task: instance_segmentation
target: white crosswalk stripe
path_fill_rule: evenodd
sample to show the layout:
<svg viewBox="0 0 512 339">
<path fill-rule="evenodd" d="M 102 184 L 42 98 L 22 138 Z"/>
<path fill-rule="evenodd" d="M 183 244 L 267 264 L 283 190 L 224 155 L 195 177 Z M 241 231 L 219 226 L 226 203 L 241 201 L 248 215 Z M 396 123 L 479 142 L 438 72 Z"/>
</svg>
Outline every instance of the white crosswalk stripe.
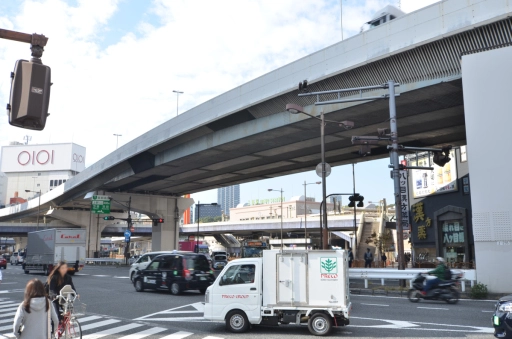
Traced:
<svg viewBox="0 0 512 339">
<path fill-rule="evenodd" d="M 178 331 L 163 327 L 152 326 L 145 323 L 138 322 L 131 320 L 125 320 L 113 319 L 106 316 L 89 314 L 76 319 L 80 322 L 83 335 L 82 339 L 95 339 L 106 338 L 129 339 L 189 339 L 189 337 L 205 339 L 222 339 L 224 338 L 214 336 L 195 334 L 191 332 L 183 331 Z M 20 303 L 12 301 L 7 298 L 0 298 L 0 339 L 15 338 L 13 332 L 13 320 L 15 313 Z M 184 313 L 197 313 L 196 311 L 184 310 L 180 311 Z M 168 310 L 162 312 L 174 314 L 176 311 Z"/>
</svg>

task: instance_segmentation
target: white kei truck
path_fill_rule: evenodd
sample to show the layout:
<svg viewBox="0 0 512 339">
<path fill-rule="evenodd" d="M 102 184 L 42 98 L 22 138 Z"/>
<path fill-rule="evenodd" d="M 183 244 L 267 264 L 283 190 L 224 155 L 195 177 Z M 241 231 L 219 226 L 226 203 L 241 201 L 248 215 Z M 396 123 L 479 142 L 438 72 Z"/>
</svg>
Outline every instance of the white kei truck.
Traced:
<svg viewBox="0 0 512 339">
<path fill-rule="evenodd" d="M 59 261 L 65 261 L 68 265 L 68 274 L 73 274 L 83 269 L 85 263 L 86 249 L 86 229 L 48 229 L 28 233 L 27 247 L 25 260 L 23 264 L 23 269 L 26 274 L 31 273 L 41 272 L 47 275 L 50 273 Z"/>
<path fill-rule="evenodd" d="M 205 292 L 204 319 L 216 322 L 225 322 L 227 329 L 235 333 L 242 333 L 248 330 L 251 325 L 307 324 L 310 332 L 318 336 L 328 335 L 333 326 L 348 326 L 351 307 L 349 291 L 348 266 L 347 252 L 340 250 L 315 250 L 311 251 L 299 250 L 265 250 L 261 258 L 245 258 L 232 261 L 226 266 L 215 281 Z"/>
</svg>

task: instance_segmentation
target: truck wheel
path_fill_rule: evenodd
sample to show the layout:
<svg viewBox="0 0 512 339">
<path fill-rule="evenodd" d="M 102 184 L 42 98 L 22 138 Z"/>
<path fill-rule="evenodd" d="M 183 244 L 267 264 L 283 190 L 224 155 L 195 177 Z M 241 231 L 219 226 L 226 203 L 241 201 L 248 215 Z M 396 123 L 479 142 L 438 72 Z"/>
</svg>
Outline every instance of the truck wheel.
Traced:
<svg viewBox="0 0 512 339">
<path fill-rule="evenodd" d="M 234 333 L 243 333 L 247 331 L 250 325 L 246 315 L 243 311 L 238 310 L 234 310 L 234 311 L 229 312 L 227 316 L 226 317 L 226 328 L 230 331 Z"/>
<path fill-rule="evenodd" d="M 46 267 L 45 265 L 44 269 L 44 273 L 42 273 L 46 276 L 49 276 L 50 272 L 47 265 Z"/>
<path fill-rule="evenodd" d="M 68 274 L 72 276 L 74 276 L 75 275 L 75 271 L 69 271 Z"/>
<path fill-rule="evenodd" d="M 200 294 L 205 294 L 206 290 L 207 289 L 202 288 L 204 289 L 199 289 Z"/>
<path fill-rule="evenodd" d="M 180 285 L 176 282 L 174 282 L 171 284 L 170 291 L 173 295 L 179 295 L 181 293 L 181 289 Z"/>
<path fill-rule="evenodd" d="M 29 270 L 24 270 L 25 275 L 26 274 L 29 274 Z"/>
<path fill-rule="evenodd" d="M 332 328 L 332 320 L 330 316 L 326 314 L 322 313 L 315 313 L 310 319 L 308 323 L 308 328 L 311 334 L 318 336 L 323 336 L 328 335 Z"/>
<path fill-rule="evenodd" d="M 142 280 L 138 279 L 137 279 L 134 284 L 135 288 L 136 291 L 139 292 L 143 292 L 144 290 L 144 286 Z"/>
</svg>

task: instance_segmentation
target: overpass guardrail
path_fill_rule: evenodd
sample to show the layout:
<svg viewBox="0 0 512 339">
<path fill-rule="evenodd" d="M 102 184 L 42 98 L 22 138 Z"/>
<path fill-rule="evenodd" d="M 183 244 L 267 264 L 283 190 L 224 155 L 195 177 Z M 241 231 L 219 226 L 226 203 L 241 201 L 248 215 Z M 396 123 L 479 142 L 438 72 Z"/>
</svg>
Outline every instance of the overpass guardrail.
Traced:
<svg viewBox="0 0 512 339">
<path fill-rule="evenodd" d="M 368 288 L 368 280 L 373 279 L 381 279 L 381 285 L 384 285 L 386 279 L 391 279 L 395 280 L 398 279 L 409 280 L 410 289 L 412 286 L 412 282 L 417 274 L 428 271 L 425 269 L 408 269 L 404 270 L 392 269 L 369 269 L 349 268 L 349 279 L 364 279 L 365 288 Z M 472 288 L 476 281 L 476 270 L 472 269 L 452 269 L 453 273 L 463 272 L 463 278 L 460 280 L 462 293 L 466 291 L 465 282 L 469 281 Z"/>
<path fill-rule="evenodd" d="M 95 264 L 101 265 L 105 264 L 106 265 L 120 265 L 124 263 L 125 259 L 105 258 L 86 258 L 85 261 L 86 264 L 90 264 L 97 265 Z"/>
</svg>

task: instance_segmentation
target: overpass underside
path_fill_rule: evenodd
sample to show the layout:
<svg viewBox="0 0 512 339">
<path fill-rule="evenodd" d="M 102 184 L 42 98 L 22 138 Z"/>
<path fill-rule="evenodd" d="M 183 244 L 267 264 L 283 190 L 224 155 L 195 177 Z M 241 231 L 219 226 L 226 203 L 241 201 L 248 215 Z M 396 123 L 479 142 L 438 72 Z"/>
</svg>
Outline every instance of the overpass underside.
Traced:
<svg viewBox="0 0 512 339">
<path fill-rule="evenodd" d="M 284 111 L 286 103 L 296 103 L 305 107 L 313 114 L 319 113 L 319 106 L 312 106 L 315 97 L 297 97 L 298 91 L 292 91 L 252 106 L 161 144 L 149 151 L 140 154 L 113 179 L 100 186 L 107 191 L 122 191 L 168 195 L 179 195 L 315 169 L 320 160 L 320 130 L 318 121 L 301 115 L 292 115 Z M 402 94 L 396 99 L 400 143 L 410 146 L 437 146 L 445 144 L 460 145 L 466 142 L 461 74 L 461 55 L 480 49 L 497 48 L 512 41 L 511 18 L 503 20 L 429 43 L 328 77 L 309 86 L 311 91 L 320 91 L 382 84 L 391 79 L 402 84 L 397 92 Z M 362 158 L 358 153 L 359 147 L 351 145 L 351 137 L 355 135 L 376 135 L 377 128 L 388 127 L 389 112 L 387 100 L 322 106 L 329 120 L 350 120 L 355 122 L 354 129 L 347 131 L 334 124 L 326 125 L 326 160 L 332 165 L 340 165 L 386 157 L 388 153 L 386 145 L 374 146 L 371 156 Z M 322 99 L 336 99 L 334 94 Z M 376 95 L 375 91 L 364 95 Z"/>
</svg>

